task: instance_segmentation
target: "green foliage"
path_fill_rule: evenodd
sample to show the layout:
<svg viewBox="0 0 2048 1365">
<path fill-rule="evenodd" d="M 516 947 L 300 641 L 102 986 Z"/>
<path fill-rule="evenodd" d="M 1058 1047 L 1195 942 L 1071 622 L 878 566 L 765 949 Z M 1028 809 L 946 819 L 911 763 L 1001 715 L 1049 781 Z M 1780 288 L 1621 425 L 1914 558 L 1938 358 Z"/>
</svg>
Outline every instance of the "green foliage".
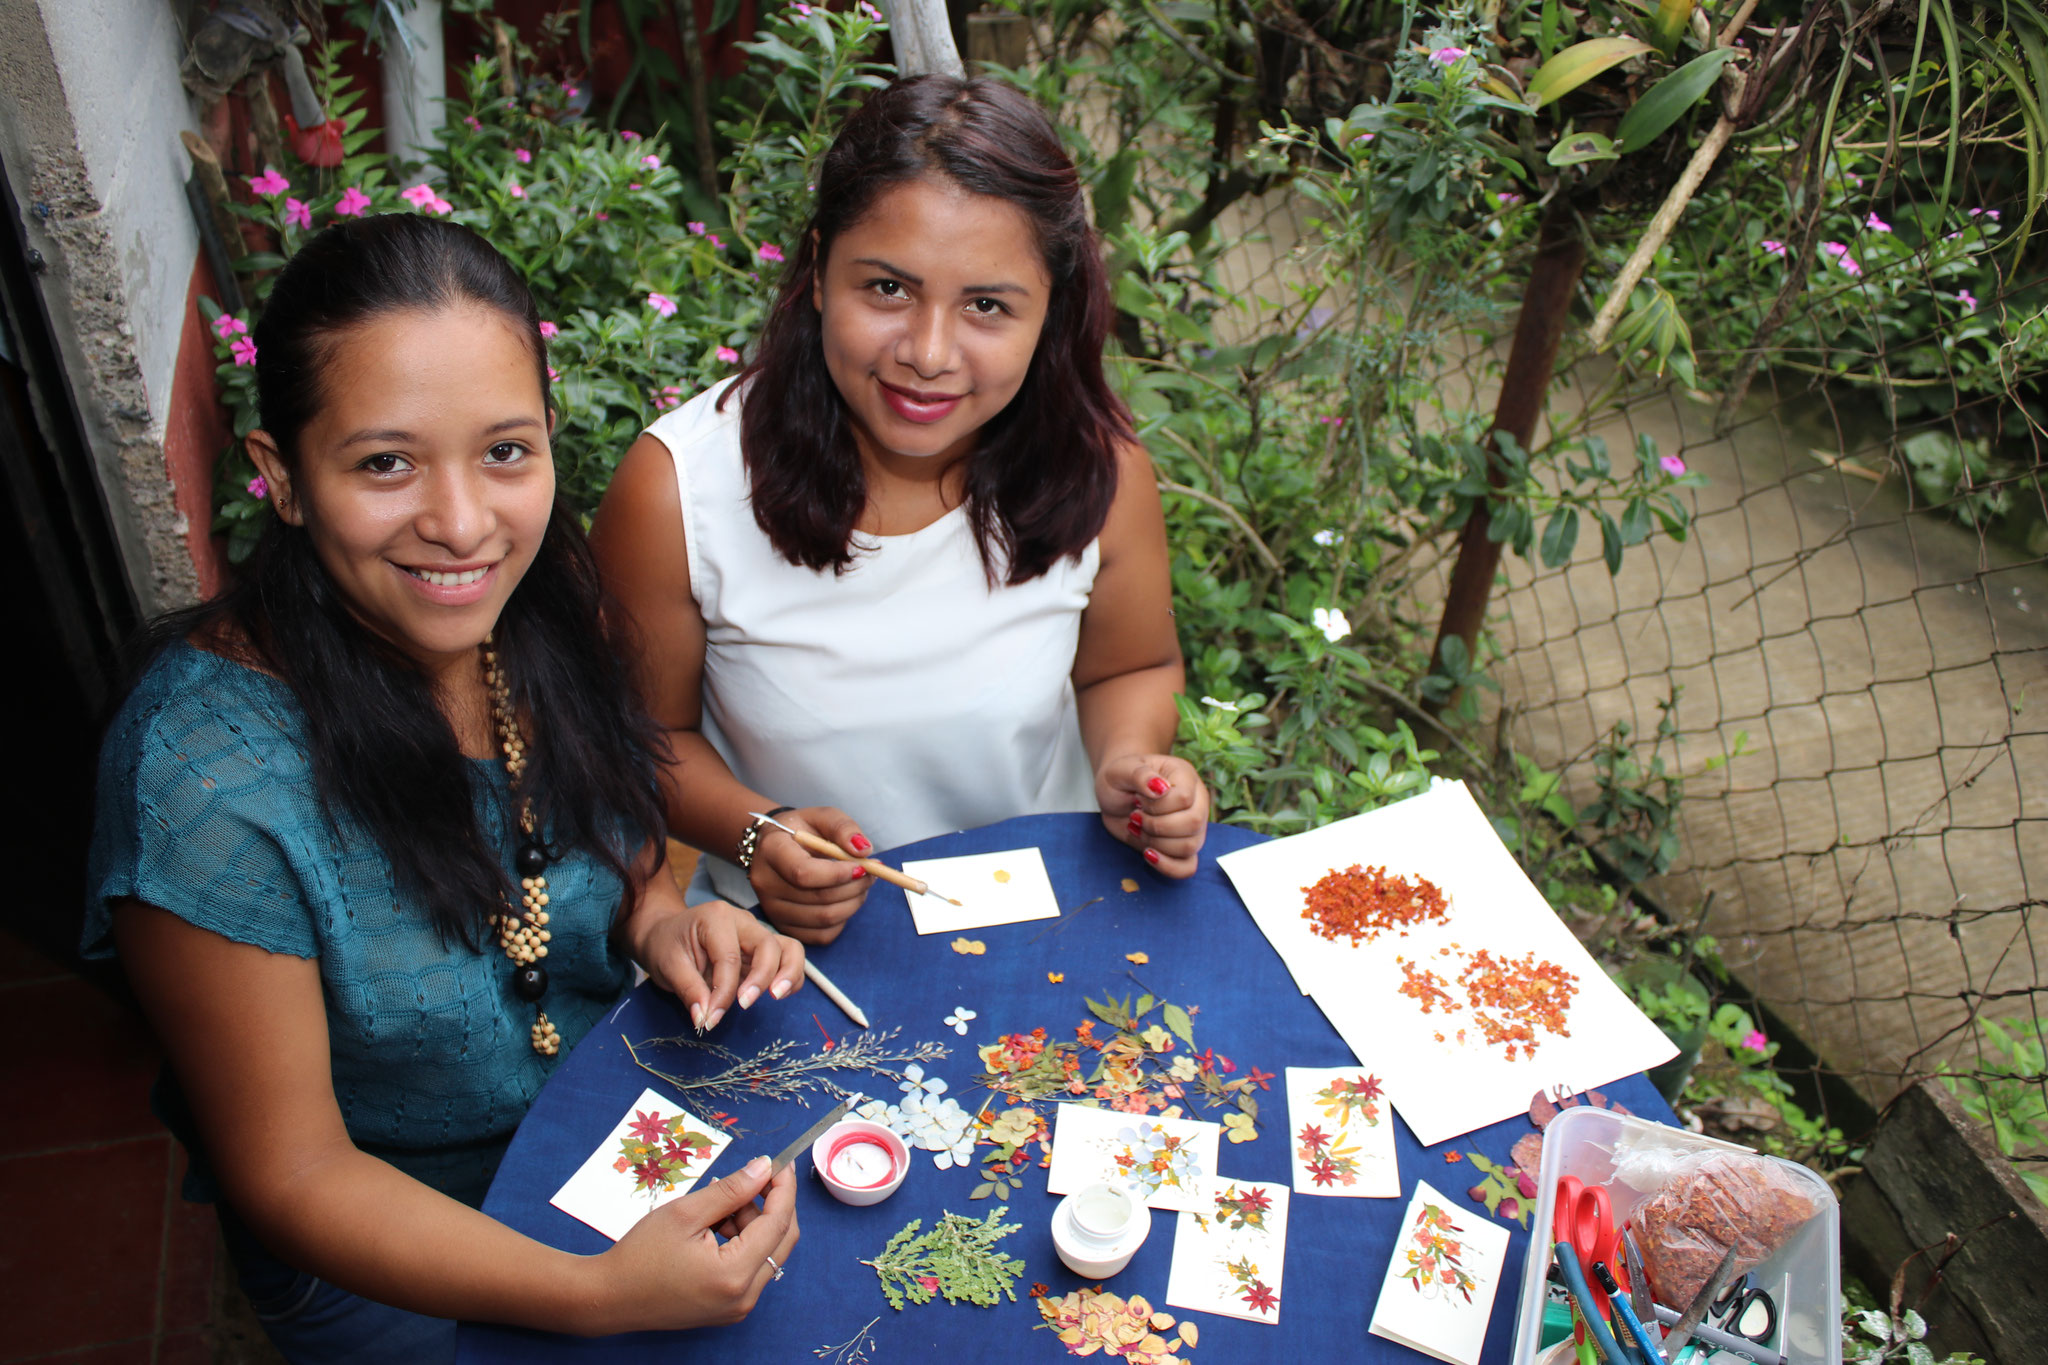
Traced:
<svg viewBox="0 0 2048 1365">
<path fill-rule="evenodd" d="M 1626 721 L 1617 721 L 1594 756 L 1595 797 L 1577 817 L 1596 837 L 1600 848 L 1631 883 L 1647 880 L 1668 870 L 1679 852 L 1675 817 L 1683 791 L 1684 777 L 1668 770 L 1658 749 L 1676 734 L 1677 694 L 1659 704 L 1660 718 L 1648 755 L 1640 757 L 1630 741 L 1632 728 Z"/>
<path fill-rule="evenodd" d="M 893 1236 L 875 1259 L 861 1262 L 875 1269 L 882 1290 L 893 1308 L 901 1311 L 907 1301 L 923 1306 L 942 1294 L 948 1303 L 966 1302 L 993 1308 L 1003 1296 L 1015 1302 L 1014 1286 L 1025 1268 L 1024 1261 L 1001 1254 L 995 1244 L 1022 1225 L 999 1222 L 1008 1208 L 998 1205 L 982 1221 L 946 1212 L 931 1231 L 918 1235 L 922 1220 L 913 1220 Z"/>
<path fill-rule="evenodd" d="M 1893 1361 L 1910 1365 L 1985 1365 L 1982 1359 L 1967 1352 L 1956 1352 L 1937 1358 L 1926 1340 L 1928 1325 L 1918 1312 L 1908 1308 L 1898 1316 L 1874 1306 L 1856 1304 L 1845 1292 L 1842 1328 L 1843 1358 L 1852 1365 L 1892 1365 Z"/>
<path fill-rule="evenodd" d="M 2045 1047 L 2041 1022 L 2029 1018 L 2006 1023 L 1981 1015 L 1976 1022 L 1981 1058 L 1978 1070 L 1959 1076 L 1945 1063 L 1941 1082 L 1970 1116 L 1991 1129 L 1999 1150 L 2009 1156 L 2048 1151 L 2048 1051 Z M 2048 1204 L 2048 1170 L 2032 1163 L 2015 1168 L 2037 1197 Z"/>
</svg>

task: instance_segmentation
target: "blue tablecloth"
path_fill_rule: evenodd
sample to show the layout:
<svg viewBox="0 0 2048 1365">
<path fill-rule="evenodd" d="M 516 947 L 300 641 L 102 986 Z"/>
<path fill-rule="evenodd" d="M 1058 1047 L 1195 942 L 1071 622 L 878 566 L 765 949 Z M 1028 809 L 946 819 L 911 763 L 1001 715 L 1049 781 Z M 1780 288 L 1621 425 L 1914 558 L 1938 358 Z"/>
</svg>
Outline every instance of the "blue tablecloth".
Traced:
<svg viewBox="0 0 2048 1365">
<path fill-rule="evenodd" d="M 1212 826 L 1198 875 L 1180 883 L 1156 877 L 1090 815 L 1028 816 L 892 852 L 890 861 L 1040 847 L 1063 917 L 975 931 L 985 955 L 956 954 L 949 935 L 917 936 L 902 891 L 880 884 L 840 938 L 815 960 L 881 1027 L 901 1025 L 904 1039 L 947 1041 L 953 1055 L 929 1067 L 968 1105 L 979 1064 L 973 1049 L 1004 1033 L 1041 1027 L 1063 1038 L 1087 1015 L 1084 998 L 1145 993 L 1196 1008 L 1195 1041 L 1247 1069 L 1350 1065 L 1354 1058 L 1312 1001 L 1299 992 L 1213 859 L 1264 837 L 1232 826 Z M 1056 1259 L 1048 1223 L 1058 1199 L 1044 1192 L 1044 1171 L 1032 1163 L 1007 1220 L 1023 1224 L 1002 1246 L 1026 1263 L 1015 1304 L 888 1307 L 872 1271 L 861 1264 L 913 1217 L 930 1227 L 944 1210 L 981 1217 L 991 1202 L 969 1200 L 980 1167 L 938 1171 L 927 1153 L 913 1151 L 913 1171 L 898 1194 L 877 1206 L 853 1209 L 832 1199 L 800 1156 L 799 1241 L 784 1280 L 770 1284 L 750 1318 L 732 1327 L 585 1340 L 465 1323 L 458 1357 L 462 1362 L 718 1360 L 774 1363 L 812 1361 L 817 1347 L 845 1342 L 874 1317 L 875 1362 L 994 1360 L 1052 1362 L 1069 1358 L 1025 1292 L 1036 1281 L 1062 1295 L 1083 1283 Z M 1501 1161 L 1530 1124 L 1519 1117 L 1429 1150 L 1401 1122 L 1394 1127 L 1404 1195 L 1396 1200 L 1295 1195 L 1290 1204 L 1281 1316 L 1276 1326 L 1195 1313 L 1202 1335 L 1193 1362 L 1425 1359 L 1367 1332 L 1400 1219 L 1418 1176 L 1456 1199 L 1469 1218 L 1488 1216 L 1462 1195 L 1478 1173 L 1444 1154 L 1476 1150 Z M 503 1223 L 554 1247 L 592 1254 L 610 1245 L 603 1236 L 547 1203 L 646 1087 L 670 1093 L 629 1058 L 621 1040 L 688 1034 L 688 1020 L 672 998 L 645 985 L 566 1057 L 519 1129 L 483 1207 Z M 730 1013 L 715 1038 L 745 1055 L 778 1036 L 822 1042 L 820 1025 L 837 1037 L 852 1026 L 818 991 Z M 730 1106 L 747 1134 L 721 1153 L 711 1176 L 779 1150 L 813 1123 L 826 1106 L 756 1101 Z M 1260 1138 L 1219 1148 L 1221 1175 L 1286 1183 L 1290 1178 L 1285 1098 L 1278 1078 L 1262 1100 Z M 1164 1303 L 1176 1215 L 1160 1211 L 1144 1249 L 1107 1287 L 1183 1317 Z M 1508 1360 L 1527 1234 L 1510 1223 L 1511 1240 L 1483 1356 L 1488 1365 Z M 1672 1122 L 1671 1111 L 1640 1075 L 1605 1089 L 1641 1116 Z M 941 1020 L 959 1005 L 979 1012 L 964 1039 Z M 869 1076 L 868 1089 L 894 1092 L 889 1083 Z"/>
</svg>

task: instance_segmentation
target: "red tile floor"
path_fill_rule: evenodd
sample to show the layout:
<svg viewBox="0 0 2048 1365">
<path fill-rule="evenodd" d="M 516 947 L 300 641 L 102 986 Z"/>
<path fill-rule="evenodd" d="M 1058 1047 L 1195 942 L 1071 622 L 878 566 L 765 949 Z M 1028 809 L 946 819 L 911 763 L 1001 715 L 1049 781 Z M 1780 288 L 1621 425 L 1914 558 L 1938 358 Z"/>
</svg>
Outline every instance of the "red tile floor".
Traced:
<svg viewBox="0 0 2048 1365">
<path fill-rule="evenodd" d="M 0 1139 L 0 1363 L 62 1362 L 66 1365 L 197 1365 L 231 1358 L 215 1325 L 217 1228 L 210 1208 L 186 1203 L 178 1194 L 184 1154 L 149 1110 L 148 1095 L 160 1058 L 149 1028 L 134 1009 L 0 929 L 0 1095 L 6 1096 Z"/>
</svg>

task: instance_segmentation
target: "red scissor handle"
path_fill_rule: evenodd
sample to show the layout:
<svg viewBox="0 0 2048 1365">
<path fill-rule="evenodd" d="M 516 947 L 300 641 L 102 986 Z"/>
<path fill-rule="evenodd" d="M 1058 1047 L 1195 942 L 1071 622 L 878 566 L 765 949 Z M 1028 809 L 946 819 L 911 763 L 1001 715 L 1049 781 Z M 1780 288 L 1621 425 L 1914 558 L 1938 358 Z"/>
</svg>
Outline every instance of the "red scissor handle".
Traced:
<svg viewBox="0 0 2048 1365">
<path fill-rule="evenodd" d="M 1552 1228 L 1557 1239 L 1573 1246 L 1590 1289 L 1593 1308 L 1605 1318 L 1609 1313 L 1608 1297 L 1600 1287 L 1590 1268 L 1596 1262 L 1605 1263 L 1620 1281 L 1623 1277 L 1615 1256 L 1621 1232 L 1614 1218 L 1609 1193 L 1603 1186 L 1588 1186 L 1575 1177 L 1562 1177 L 1557 1186 Z"/>
</svg>

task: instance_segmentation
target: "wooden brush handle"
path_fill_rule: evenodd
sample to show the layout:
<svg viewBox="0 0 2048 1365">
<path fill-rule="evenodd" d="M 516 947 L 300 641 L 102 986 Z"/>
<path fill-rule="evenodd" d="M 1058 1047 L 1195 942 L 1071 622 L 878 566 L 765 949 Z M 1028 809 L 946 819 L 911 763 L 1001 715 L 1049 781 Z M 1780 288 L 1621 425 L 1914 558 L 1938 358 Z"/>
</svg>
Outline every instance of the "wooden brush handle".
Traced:
<svg viewBox="0 0 2048 1365">
<path fill-rule="evenodd" d="M 825 839 L 809 832 L 788 827 L 787 831 L 803 848 L 817 855 L 860 865 L 870 875 L 921 895 L 928 894 L 927 884 L 900 872 L 873 858 L 858 858 Z"/>
</svg>

